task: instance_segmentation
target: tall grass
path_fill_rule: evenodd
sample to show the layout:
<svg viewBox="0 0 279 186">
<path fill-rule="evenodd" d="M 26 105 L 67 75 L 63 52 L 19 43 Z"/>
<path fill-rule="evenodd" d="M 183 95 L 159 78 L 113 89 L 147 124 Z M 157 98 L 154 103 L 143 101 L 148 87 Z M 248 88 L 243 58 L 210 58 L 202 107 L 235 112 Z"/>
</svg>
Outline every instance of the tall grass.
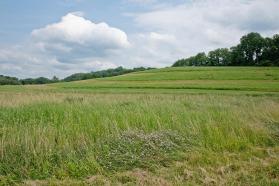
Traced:
<svg viewBox="0 0 279 186">
<path fill-rule="evenodd" d="M 278 147 L 279 113 L 279 97 L 267 97 L 263 96 L 255 97 L 246 96 L 204 95 L 171 95 L 157 94 L 153 95 L 139 94 L 99 94 L 43 93 L 39 94 L 21 93 L 18 98 L 16 92 L 12 97 L 17 99 L 11 103 L 10 95 L 0 94 L 0 156 L 1 160 L 0 173 L 7 184 L 9 180 L 48 179 L 52 178 L 61 179 L 82 179 L 92 175 L 110 175 L 117 172 L 131 170 L 139 168 L 155 172 L 159 167 L 169 166 L 172 162 L 184 160 L 186 154 L 199 154 L 204 152 L 221 154 L 226 152 L 231 153 L 244 154 L 252 151 L 257 148 L 272 149 Z M 197 161 L 208 161 L 205 155 Z"/>
</svg>

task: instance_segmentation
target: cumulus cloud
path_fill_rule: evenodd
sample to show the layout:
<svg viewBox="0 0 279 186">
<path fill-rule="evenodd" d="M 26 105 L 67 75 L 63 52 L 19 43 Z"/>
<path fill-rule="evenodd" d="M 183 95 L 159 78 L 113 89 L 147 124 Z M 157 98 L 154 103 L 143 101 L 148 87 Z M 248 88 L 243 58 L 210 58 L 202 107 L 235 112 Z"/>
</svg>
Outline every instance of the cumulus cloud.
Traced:
<svg viewBox="0 0 279 186">
<path fill-rule="evenodd" d="M 127 39 L 127 35 L 122 31 L 116 28 L 111 27 L 104 23 L 100 23 L 96 24 L 80 16 L 76 13 L 70 13 L 63 17 L 62 16 L 62 20 L 58 23 L 53 24 L 49 25 L 44 28 L 34 30 L 31 35 L 35 39 L 39 41 L 51 42 L 58 43 L 66 43 L 87 46 L 99 47 L 113 49 L 113 48 L 126 47 L 130 45 Z"/>
<path fill-rule="evenodd" d="M 74 54 L 78 54 L 77 58 L 81 56 L 99 55 L 103 55 L 109 50 L 125 48 L 129 47 L 129 42 L 126 33 L 117 28 L 111 27 L 105 23 L 95 23 L 82 17 L 80 12 L 76 12 L 74 13 L 70 13 L 63 17 L 60 22 L 48 25 L 46 27 L 34 30 L 31 34 L 33 40 L 42 51 L 47 52 L 53 53 L 59 57 L 63 56 L 63 58 L 67 58 L 67 53 L 71 53 L 69 57 L 75 57 Z"/>
</svg>

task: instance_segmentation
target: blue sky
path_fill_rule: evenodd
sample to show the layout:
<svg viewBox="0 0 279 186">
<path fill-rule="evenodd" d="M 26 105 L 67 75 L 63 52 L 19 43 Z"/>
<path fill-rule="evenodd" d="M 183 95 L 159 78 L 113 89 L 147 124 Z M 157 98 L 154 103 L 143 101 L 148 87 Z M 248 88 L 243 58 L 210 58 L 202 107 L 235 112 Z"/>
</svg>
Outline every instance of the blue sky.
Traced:
<svg viewBox="0 0 279 186">
<path fill-rule="evenodd" d="M 123 16 L 121 12 L 130 11 L 138 11 L 143 7 L 137 8 L 134 6 L 124 2 L 120 3 L 116 1 L 96 1 L 92 0 L 86 1 L 64 0 L 50 0 L 46 1 L 30 0 L 19 1 L 17 0 L 0 0 L 0 9 L 1 15 L 0 20 L 1 24 L 1 37 L 0 35 L 1 42 L 9 43 L 19 41 L 29 36 L 30 32 L 34 29 L 39 28 L 52 23 L 59 21 L 61 17 L 65 15 L 70 12 L 81 11 L 85 13 L 87 18 L 95 21 L 100 22 L 106 20 L 107 24 L 117 25 L 121 27 L 129 30 L 129 23 L 127 26 L 127 22 L 132 23 L 127 16 Z"/>
<path fill-rule="evenodd" d="M 103 1 L 101 0 L 49 0 L 45 1 L 31 0 L 17 1 L 19 0 L 0 0 L 0 12 L 1 32 L 0 39 L 1 43 L 8 43 L 20 41 L 27 38 L 32 30 L 59 21 L 61 17 L 70 12 L 82 11 L 87 18 L 96 22 L 105 22 L 112 26 L 116 26 L 119 28 L 129 32 L 134 32 L 138 29 L 133 24 L 133 19 L 126 14 L 133 13 L 138 13 L 151 10 L 154 4 L 152 0 L 135 1 L 123 0 L 107 0 Z M 168 3 L 172 5 L 178 4 L 183 1 L 175 0 L 177 1 L 166 1 L 163 3 Z"/>
<path fill-rule="evenodd" d="M 228 47 L 236 44 L 242 35 L 252 31 L 260 32 L 264 36 L 271 36 L 279 32 L 279 0 L 172 0 L 117 0 L 108 0 L 104 1 L 98 0 L 50 0 L 46 1 L 30 0 L 19 1 L 15 0 L 0 0 L 0 74 L 21 77 L 21 78 L 42 76 L 51 77 L 55 75 L 62 77 L 78 72 L 87 72 L 116 67 L 120 65 L 129 68 L 141 66 L 163 67 L 171 65 L 176 59 L 189 56 L 201 51 L 208 51 L 220 47 Z"/>
</svg>

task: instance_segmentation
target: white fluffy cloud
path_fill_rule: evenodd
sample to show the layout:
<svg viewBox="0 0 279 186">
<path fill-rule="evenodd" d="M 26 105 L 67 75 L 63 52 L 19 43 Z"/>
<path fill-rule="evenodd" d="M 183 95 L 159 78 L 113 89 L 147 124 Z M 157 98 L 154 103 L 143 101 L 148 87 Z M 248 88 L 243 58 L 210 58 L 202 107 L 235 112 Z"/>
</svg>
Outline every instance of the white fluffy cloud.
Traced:
<svg viewBox="0 0 279 186">
<path fill-rule="evenodd" d="M 100 23 L 96 24 L 80 16 L 83 14 L 79 13 L 70 13 L 63 17 L 59 23 L 55 23 L 47 26 L 43 28 L 32 31 L 31 35 L 34 43 L 44 52 L 52 54 L 56 56 L 59 61 L 67 63 L 79 62 L 79 58 L 86 58 L 104 56 L 111 50 L 116 50 L 126 48 L 130 46 L 126 33 L 119 29 L 108 26 L 106 23 Z"/>
<path fill-rule="evenodd" d="M 50 42 L 64 44 L 64 43 L 69 44 L 95 47 L 109 49 L 120 48 L 129 46 L 129 41 L 128 43 L 127 35 L 122 31 L 116 28 L 110 27 L 106 23 L 102 23 L 96 24 L 78 15 L 70 13 L 63 17 L 62 16 L 62 20 L 58 23 L 53 24 L 49 25 L 44 28 L 38 29 L 32 31 L 32 37 L 40 42 Z"/>
</svg>

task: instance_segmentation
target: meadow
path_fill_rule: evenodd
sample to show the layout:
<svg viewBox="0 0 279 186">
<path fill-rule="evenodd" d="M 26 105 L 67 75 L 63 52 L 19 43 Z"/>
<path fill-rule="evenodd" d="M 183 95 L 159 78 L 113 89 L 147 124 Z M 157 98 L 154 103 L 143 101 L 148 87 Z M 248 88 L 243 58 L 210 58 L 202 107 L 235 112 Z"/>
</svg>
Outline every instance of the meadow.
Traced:
<svg viewBox="0 0 279 186">
<path fill-rule="evenodd" d="M 279 68 L 273 67 L 187 67 L 185 68 L 167 68 L 144 71 L 113 77 L 65 83 L 59 83 L 46 85 L 12 86 L 0 86 L 0 185 L 189 185 L 279 185 Z"/>
</svg>

